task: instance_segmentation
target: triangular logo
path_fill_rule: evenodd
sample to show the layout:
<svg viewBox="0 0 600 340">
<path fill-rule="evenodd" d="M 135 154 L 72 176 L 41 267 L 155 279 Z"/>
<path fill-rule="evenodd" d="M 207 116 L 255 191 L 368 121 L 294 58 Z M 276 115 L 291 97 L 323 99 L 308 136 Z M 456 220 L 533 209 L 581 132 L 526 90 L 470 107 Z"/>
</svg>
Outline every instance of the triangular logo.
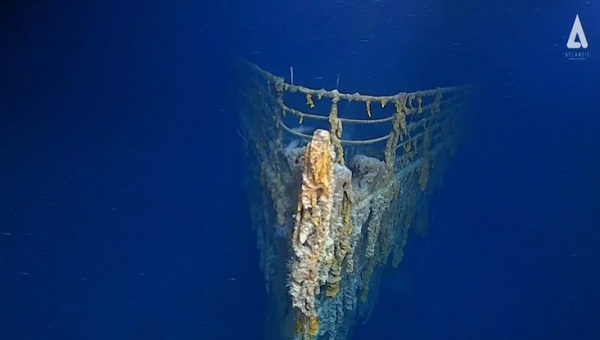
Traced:
<svg viewBox="0 0 600 340">
<path fill-rule="evenodd" d="M 582 26 L 578 15 L 577 14 L 571 30 L 567 43 L 567 47 L 570 49 L 575 49 L 584 48 L 584 49 L 588 47 L 588 43 Z"/>
</svg>

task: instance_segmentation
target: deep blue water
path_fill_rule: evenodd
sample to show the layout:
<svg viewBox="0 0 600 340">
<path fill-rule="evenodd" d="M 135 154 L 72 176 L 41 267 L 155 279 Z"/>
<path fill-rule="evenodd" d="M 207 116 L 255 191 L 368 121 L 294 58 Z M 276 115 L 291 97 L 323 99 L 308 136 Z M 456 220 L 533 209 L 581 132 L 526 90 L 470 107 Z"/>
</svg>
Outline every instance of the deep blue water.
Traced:
<svg viewBox="0 0 600 340">
<path fill-rule="evenodd" d="M 263 338 L 266 294 L 242 182 L 241 155 L 234 61 L 241 56 L 285 77 L 293 65 L 296 83 L 332 88 L 339 72 L 341 90 L 381 94 L 466 83 L 474 84 L 472 134 L 448 169 L 443 187 L 432 208 L 433 221 L 428 239 L 409 241 L 405 259 L 412 277 L 412 294 L 401 299 L 384 291 L 368 324 L 358 326 L 355 339 L 600 339 L 600 153 L 600 1 L 507 1 L 485 6 L 479 1 L 274 1 L 236 2 L 74 1 L 10 1 L 0 4 L 0 331 L 0 339 L 259 339 Z M 566 40 L 578 13 L 589 44 L 587 60 L 567 60 Z"/>
</svg>

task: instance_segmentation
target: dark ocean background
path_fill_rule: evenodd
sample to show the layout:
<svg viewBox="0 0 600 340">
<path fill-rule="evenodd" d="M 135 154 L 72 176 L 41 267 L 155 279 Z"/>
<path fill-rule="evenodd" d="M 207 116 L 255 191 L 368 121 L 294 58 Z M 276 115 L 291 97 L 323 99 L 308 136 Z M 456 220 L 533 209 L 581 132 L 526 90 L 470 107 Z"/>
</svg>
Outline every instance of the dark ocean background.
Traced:
<svg viewBox="0 0 600 340">
<path fill-rule="evenodd" d="M 287 78 L 292 65 L 296 84 L 332 89 L 339 72 L 341 91 L 384 94 L 469 83 L 474 87 L 471 135 L 447 170 L 444 186 L 431 209 L 431 232 L 426 240 L 409 239 L 405 260 L 411 292 L 401 296 L 386 287 L 367 325 L 358 325 L 354 339 L 600 339 L 600 20 L 600 1 L 498 1 L 488 5 L 481 1 L 304 0 L 276 1 L 3 1 L 0 10 L 0 339 L 263 339 L 266 293 L 242 179 L 242 160 L 235 62 L 241 56 L 276 74 Z M 568 60 L 566 43 L 576 14 L 580 19 L 589 43 L 587 60 Z"/>
</svg>

